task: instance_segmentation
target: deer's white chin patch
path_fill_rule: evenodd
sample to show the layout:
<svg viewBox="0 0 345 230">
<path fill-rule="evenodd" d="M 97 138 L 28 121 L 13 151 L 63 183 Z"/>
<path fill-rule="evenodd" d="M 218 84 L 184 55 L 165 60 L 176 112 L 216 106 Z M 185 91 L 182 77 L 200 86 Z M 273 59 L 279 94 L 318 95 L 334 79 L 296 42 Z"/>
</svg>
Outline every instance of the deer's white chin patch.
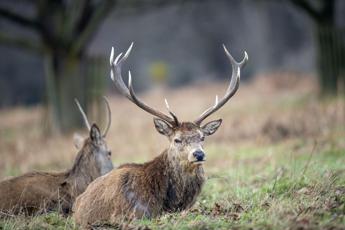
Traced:
<svg viewBox="0 0 345 230">
<path fill-rule="evenodd" d="M 195 165 L 204 164 L 205 160 L 201 161 L 194 161 L 191 163 Z"/>
</svg>

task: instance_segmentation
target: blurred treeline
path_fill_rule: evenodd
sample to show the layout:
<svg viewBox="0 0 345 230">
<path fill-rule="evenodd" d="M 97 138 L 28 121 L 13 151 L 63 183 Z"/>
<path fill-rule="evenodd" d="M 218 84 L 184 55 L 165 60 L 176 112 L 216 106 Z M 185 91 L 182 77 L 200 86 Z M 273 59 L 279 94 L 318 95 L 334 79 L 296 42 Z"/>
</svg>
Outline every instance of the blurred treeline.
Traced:
<svg viewBox="0 0 345 230">
<path fill-rule="evenodd" d="M 280 1 L 268 0 L 87 0 L 2 0 L 0 4 L 0 50 L 1 54 L 0 71 L 0 107 L 22 104 L 32 104 L 44 102 L 46 108 L 49 127 L 52 132 L 65 132 L 80 125 L 80 118 L 73 99 L 78 98 L 86 109 L 90 109 L 110 85 L 108 60 L 111 46 L 115 47 L 116 54 L 125 51 L 132 40 L 136 44 L 128 62 L 133 73 L 134 85 L 138 90 L 146 88 L 153 83 L 181 86 L 195 80 L 207 80 L 224 79 L 229 76 L 230 69 L 220 45 L 225 43 L 236 59 L 242 58 L 244 49 L 249 53 L 249 62 L 244 72 L 245 79 L 255 74 L 273 71 L 289 71 L 314 73 L 318 76 L 322 95 L 337 94 L 345 90 L 345 0 L 284 0 Z"/>
</svg>

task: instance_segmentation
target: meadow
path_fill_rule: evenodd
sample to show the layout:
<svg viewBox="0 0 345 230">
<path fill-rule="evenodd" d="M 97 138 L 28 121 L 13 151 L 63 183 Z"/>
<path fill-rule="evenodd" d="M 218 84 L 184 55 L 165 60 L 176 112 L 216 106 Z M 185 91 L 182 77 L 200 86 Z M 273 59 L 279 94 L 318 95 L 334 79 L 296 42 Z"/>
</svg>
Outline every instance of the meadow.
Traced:
<svg viewBox="0 0 345 230">
<path fill-rule="evenodd" d="M 345 229 L 345 96 L 321 99 L 318 95 L 318 90 L 314 77 L 295 74 L 276 73 L 269 76 L 259 76 L 250 82 L 242 84 L 238 92 L 228 104 L 210 118 L 223 118 L 223 123 L 217 133 L 207 139 L 204 146 L 207 154 L 207 160 L 204 167 L 208 178 L 196 204 L 189 210 L 179 213 L 167 214 L 151 220 L 144 219 L 112 226 L 105 223 L 93 228 L 98 229 L 274 229 Z M 60 171 L 71 166 L 76 153 L 73 143 L 73 133 L 63 136 L 48 137 L 44 132 L 44 111 L 40 106 L 31 108 L 21 107 L 0 111 L 0 180 L 34 170 Z M 144 162 L 159 154 L 168 144 L 166 138 L 158 134 L 154 128 L 152 117 L 139 109 L 125 99 L 114 95 L 109 98 L 112 111 L 112 125 L 107 139 L 114 164 L 119 165 L 126 162 Z M 174 90 L 160 88 L 139 96 L 149 104 L 164 110 L 164 98 L 168 99 L 170 106 L 182 120 L 193 120 L 206 108 L 212 104 L 216 94 L 222 95 L 226 84 L 205 82 Z M 65 218 L 56 213 L 33 217 L 10 217 L 0 219 L 0 229 L 78 229 L 72 218 Z M 87 135 L 84 129 L 80 131 L 83 135 Z M 97 121 L 103 124 L 107 121 Z"/>
</svg>

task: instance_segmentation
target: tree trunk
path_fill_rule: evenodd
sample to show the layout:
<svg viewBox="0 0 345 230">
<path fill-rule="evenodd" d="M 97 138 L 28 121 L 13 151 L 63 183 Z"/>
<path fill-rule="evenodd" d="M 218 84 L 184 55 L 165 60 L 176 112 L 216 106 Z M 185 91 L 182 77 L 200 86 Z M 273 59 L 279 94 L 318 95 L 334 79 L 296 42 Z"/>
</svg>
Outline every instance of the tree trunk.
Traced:
<svg viewBox="0 0 345 230">
<path fill-rule="evenodd" d="M 316 31 L 317 45 L 317 63 L 319 75 L 319 80 L 322 93 L 327 94 L 335 94 L 343 90 L 345 82 L 344 78 L 345 72 L 345 45 L 344 41 L 345 37 L 343 31 L 330 26 L 317 25 Z"/>
<path fill-rule="evenodd" d="M 61 55 L 53 53 L 48 53 L 45 58 L 46 86 L 46 104 L 48 120 L 48 131 L 51 133 L 62 133 L 70 131 L 76 128 L 81 127 L 82 121 L 81 115 L 76 106 L 74 99 L 77 98 L 87 112 L 85 93 L 85 78 L 82 72 L 82 60 L 78 57 Z"/>
</svg>

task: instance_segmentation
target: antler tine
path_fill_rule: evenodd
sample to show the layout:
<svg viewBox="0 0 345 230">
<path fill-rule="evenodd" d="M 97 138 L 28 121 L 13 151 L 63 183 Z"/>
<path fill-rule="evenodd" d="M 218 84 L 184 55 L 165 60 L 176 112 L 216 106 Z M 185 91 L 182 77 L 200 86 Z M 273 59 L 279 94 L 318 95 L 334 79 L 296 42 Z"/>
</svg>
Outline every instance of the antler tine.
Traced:
<svg viewBox="0 0 345 230">
<path fill-rule="evenodd" d="M 121 58 L 122 54 L 121 52 L 114 60 L 114 47 L 112 47 L 110 58 L 111 72 L 111 78 L 115 85 L 122 95 L 126 96 L 127 98 L 131 100 L 130 96 L 129 95 L 129 91 L 124 82 L 123 83 L 123 79 L 121 73 L 122 64 L 127 58 L 128 57 L 133 45 L 133 41 L 130 46 L 126 52 L 126 55 Z"/>
<path fill-rule="evenodd" d="M 85 124 L 89 132 L 91 129 L 91 127 L 88 120 L 86 115 L 79 102 L 75 97 L 75 103 L 77 104 L 78 108 L 81 113 Z"/>
<path fill-rule="evenodd" d="M 232 66 L 232 74 L 230 82 L 225 94 L 223 98 L 219 101 L 218 100 L 218 96 L 216 96 L 216 100 L 214 106 L 211 107 L 204 111 L 194 122 L 195 124 L 200 125 L 202 121 L 212 114 L 218 110 L 235 94 L 239 87 L 240 79 L 240 71 L 242 67 L 244 67 L 248 59 L 248 57 L 247 52 L 244 52 L 244 57 L 241 62 L 236 62 L 236 61 L 232 56 L 227 49 L 223 43 L 223 46 L 225 53 L 229 60 Z"/>
<path fill-rule="evenodd" d="M 108 114 L 108 123 L 106 128 L 103 134 L 103 137 L 106 137 L 107 134 L 111 125 L 111 111 L 109 103 L 106 97 L 104 95 L 103 98 L 105 102 Z"/>
<path fill-rule="evenodd" d="M 215 107 L 217 106 L 218 102 L 218 95 L 216 95 L 215 102 L 215 104 L 211 107 L 207 109 L 202 113 L 201 114 L 199 117 L 203 116 L 205 114 Z"/>
<path fill-rule="evenodd" d="M 132 85 L 131 78 L 131 74 L 129 70 L 129 79 L 128 88 L 123 81 L 123 79 L 121 73 L 121 68 L 123 63 L 128 57 L 131 51 L 133 46 L 133 41 L 123 57 L 121 59 L 122 53 L 121 53 L 114 59 L 114 50 L 112 47 L 111 56 L 110 54 L 111 72 L 111 78 L 114 83 L 116 87 L 120 92 L 123 95 L 139 107 L 149 113 L 166 121 L 172 125 L 175 125 L 175 120 L 170 117 L 159 111 L 147 105 L 138 98 L 135 93 Z"/>
<path fill-rule="evenodd" d="M 170 107 L 166 98 L 165 97 L 165 101 L 166 107 L 169 113 L 173 118 L 176 125 L 177 125 L 178 127 L 179 123 L 178 119 L 175 113 L 170 110 Z"/>
<path fill-rule="evenodd" d="M 131 74 L 129 70 L 129 80 L 128 84 L 130 95 L 134 104 L 136 104 L 136 105 L 144 110 L 149 113 L 166 121 L 172 125 L 175 125 L 175 121 L 170 117 L 166 115 L 158 110 L 152 108 L 147 105 L 138 98 L 135 93 L 132 85 Z"/>
</svg>

